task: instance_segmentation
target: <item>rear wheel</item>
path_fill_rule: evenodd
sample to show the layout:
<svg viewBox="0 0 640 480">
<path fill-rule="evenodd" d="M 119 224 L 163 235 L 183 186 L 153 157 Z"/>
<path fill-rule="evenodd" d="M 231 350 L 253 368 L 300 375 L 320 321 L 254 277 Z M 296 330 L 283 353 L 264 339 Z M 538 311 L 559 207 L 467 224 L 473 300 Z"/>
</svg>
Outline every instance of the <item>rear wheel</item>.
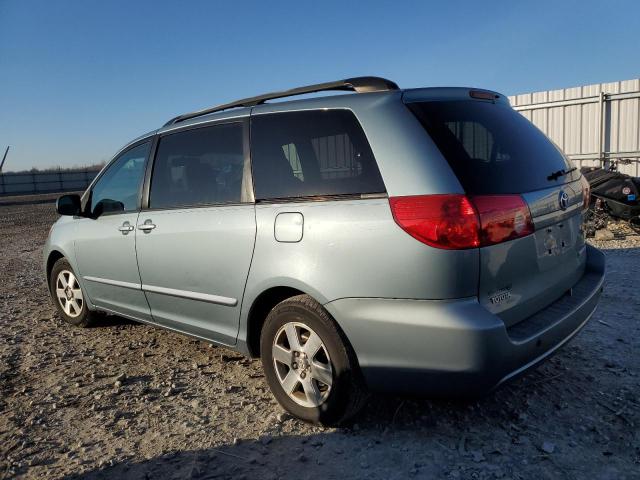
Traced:
<svg viewBox="0 0 640 480">
<path fill-rule="evenodd" d="M 362 382 L 355 355 L 343 334 L 325 309 L 308 295 L 300 295 L 286 300 L 276 305 L 269 314 L 262 329 L 261 340 L 261 356 L 266 378 L 275 397 L 286 410 L 302 420 L 330 425 L 342 423 L 357 413 L 366 400 L 366 391 Z"/>
<path fill-rule="evenodd" d="M 85 301 L 85 297 L 76 275 L 68 261 L 64 258 L 60 258 L 54 265 L 51 271 L 49 282 L 50 290 L 54 303 L 62 317 L 66 322 L 78 327 L 86 327 L 93 323 L 95 317 L 95 313 L 89 310 Z"/>
</svg>

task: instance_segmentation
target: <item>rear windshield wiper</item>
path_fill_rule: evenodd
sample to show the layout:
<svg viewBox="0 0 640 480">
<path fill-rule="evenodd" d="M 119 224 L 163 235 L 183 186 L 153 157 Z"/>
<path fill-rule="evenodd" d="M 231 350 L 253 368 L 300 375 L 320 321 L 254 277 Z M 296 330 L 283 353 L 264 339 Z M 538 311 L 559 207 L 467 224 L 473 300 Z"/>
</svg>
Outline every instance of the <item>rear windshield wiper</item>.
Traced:
<svg viewBox="0 0 640 480">
<path fill-rule="evenodd" d="M 554 172 L 546 178 L 549 180 L 552 181 L 557 179 L 562 176 L 565 176 L 572 172 L 577 170 L 577 167 L 573 167 L 568 170 L 564 170 L 564 169 Z"/>
</svg>

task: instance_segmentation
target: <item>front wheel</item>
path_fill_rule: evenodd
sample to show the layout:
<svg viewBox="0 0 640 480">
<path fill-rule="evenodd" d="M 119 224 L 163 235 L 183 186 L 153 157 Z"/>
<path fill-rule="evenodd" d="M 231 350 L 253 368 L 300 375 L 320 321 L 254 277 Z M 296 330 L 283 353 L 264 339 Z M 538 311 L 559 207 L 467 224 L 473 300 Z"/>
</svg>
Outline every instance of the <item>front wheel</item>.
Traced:
<svg viewBox="0 0 640 480">
<path fill-rule="evenodd" d="M 308 295 L 300 295 L 288 299 L 275 306 L 268 315 L 261 333 L 261 356 L 266 379 L 276 399 L 290 413 L 303 420 L 328 425 L 343 423 L 358 412 L 366 400 L 366 390 L 362 381 L 355 355 L 347 340 L 327 311 Z"/>
<path fill-rule="evenodd" d="M 78 327 L 87 327 L 94 321 L 95 313 L 90 311 L 87 306 L 83 292 L 76 275 L 68 261 L 64 258 L 60 258 L 54 265 L 51 271 L 49 282 L 49 286 L 53 301 L 62 317 L 66 322 Z"/>
</svg>

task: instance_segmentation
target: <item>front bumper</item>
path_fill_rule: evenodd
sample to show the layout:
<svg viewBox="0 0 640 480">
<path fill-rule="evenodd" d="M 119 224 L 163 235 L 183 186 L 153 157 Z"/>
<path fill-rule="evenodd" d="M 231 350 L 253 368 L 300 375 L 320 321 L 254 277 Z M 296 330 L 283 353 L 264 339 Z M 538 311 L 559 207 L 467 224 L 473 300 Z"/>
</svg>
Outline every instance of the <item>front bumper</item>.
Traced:
<svg viewBox="0 0 640 480">
<path fill-rule="evenodd" d="M 482 307 L 475 298 L 452 300 L 410 300 L 406 299 L 350 298 L 336 300 L 325 305 L 344 331 L 354 349 L 367 384 L 372 391 L 397 392 L 450 397 L 480 395 L 519 375 L 547 358 L 574 336 L 587 322 L 595 310 L 602 290 L 605 272 L 604 253 L 588 245 L 585 273 L 568 294 L 530 317 L 507 329 L 502 320 Z"/>
</svg>

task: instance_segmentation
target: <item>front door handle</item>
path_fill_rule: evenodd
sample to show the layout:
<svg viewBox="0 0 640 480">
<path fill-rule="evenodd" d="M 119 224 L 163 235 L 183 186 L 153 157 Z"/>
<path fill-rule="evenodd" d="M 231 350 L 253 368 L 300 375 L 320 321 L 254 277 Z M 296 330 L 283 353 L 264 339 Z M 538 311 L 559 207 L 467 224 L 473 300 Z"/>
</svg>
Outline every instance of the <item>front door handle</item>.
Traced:
<svg viewBox="0 0 640 480">
<path fill-rule="evenodd" d="M 134 230 L 134 226 L 129 223 L 131 222 L 125 221 L 119 228 L 118 226 L 118 230 L 124 235 L 126 235 L 130 232 Z"/>
<path fill-rule="evenodd" d="M 153 222 L 149 219 L 142 224 L 138 225 L 138 229 L 143 231 L 147 233 L 156 228 L 156 225 L 152 223 Z"/>
</svg>

